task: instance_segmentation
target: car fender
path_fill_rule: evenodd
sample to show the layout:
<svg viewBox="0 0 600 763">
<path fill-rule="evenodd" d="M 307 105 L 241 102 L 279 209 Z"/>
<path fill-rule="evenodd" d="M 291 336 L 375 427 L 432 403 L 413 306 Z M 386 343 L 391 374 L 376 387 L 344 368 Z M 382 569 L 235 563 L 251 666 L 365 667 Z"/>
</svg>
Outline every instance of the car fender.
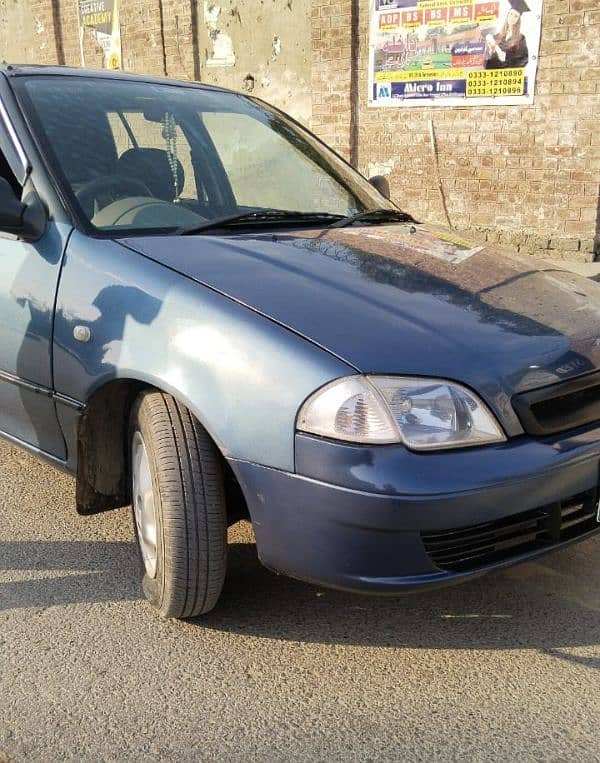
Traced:
<svg viewBox="0 0 600 763">
<path fill-rule="evenodd" d="M 57 395 L 73 403 L 61 412 L 68 442 L 70 466 L 76 469 L 76 428 L 74 424 L 77 405 L 83 409 L 103 387 L 117 380 L 133 380 L 168 392 L 186 405 L 205 427 L 225 456 L 290 471 L 294 469 L 294 443 L 295 421 L 299 406 L 314 390 L 336 378 L 356 370 L 318 346 L 242 304 L 111 240 L 87 237 L 75 231 L 66 252 L 57 299 L 54 338 L 54 378 Z M 198 256 L 202 257 L 202 243 L 199 239 Z"/>
</svg>

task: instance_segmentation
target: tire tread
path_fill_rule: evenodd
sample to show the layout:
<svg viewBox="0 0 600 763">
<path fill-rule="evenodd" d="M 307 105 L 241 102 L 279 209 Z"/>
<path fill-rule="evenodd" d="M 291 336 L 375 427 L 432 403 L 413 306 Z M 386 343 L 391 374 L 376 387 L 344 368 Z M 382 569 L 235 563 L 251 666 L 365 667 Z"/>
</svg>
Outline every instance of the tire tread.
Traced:
<svg viewBox="0 0 600 763">
<path fill-rule="evenodd" d="M 159 551 L 156 598 L 153 602 L 164 617 L 187 618 L 208 612 L 215 606 L 221 592 L 226 572 L 227 530 L 223 473 L 219 454 L 207 432 L 185 407 L 171 396 L 157 391 L 142 393 L 134 409 L 133 425 L 137 422 L 146 443 L 155 479 L 155 505 L 159 518 Z"/>
</svg>

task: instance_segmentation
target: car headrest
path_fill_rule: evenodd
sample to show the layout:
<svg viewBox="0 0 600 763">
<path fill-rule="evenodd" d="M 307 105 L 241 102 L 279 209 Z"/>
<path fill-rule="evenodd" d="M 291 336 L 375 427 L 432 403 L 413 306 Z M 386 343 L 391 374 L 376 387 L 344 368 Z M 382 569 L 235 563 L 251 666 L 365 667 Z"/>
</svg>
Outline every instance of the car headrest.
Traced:
<svg viewBox="0 0 600 763">
<path fill-rule="evenodd" d="M 175 192 L 174 179 L 168 154 L 165 150 L 154 148 L 132 148 L 123 153 L 117 163 L 117 173 L 139 179 L 147 185 L 154 197 L 167 201 L 173 201 L 183 190 L 185 179 L 184 169 L 181 162 L 177 160 L 178 171 L 177 176 L 178 183 L 177 194 Z"/>
<path fill-rule="evenodd" d="M 92 108 L 81 99 L 66 99 L 68 105 L 64 104 L 51 93 L 43 94 L 36 101 L 36 108 L 49 137 L 59 166 L 70 184 L 77 185 L 83 184 L 99 176 L 114 174 L 117 162 L 117 153 L 111 128 L 105 113 Z"/>
</svg>

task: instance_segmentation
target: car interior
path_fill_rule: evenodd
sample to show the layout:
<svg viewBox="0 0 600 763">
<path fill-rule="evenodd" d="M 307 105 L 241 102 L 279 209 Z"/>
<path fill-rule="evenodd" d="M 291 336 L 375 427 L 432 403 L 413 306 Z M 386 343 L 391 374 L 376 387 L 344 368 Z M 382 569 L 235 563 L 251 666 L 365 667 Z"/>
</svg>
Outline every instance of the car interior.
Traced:
<svg viewBox="0 0 600 763">
<path fill-rule="evenodd" d="M 194 225 L 220 214 L 224 204 L 223 191 L 208 196 L 204 182 L 198 180 L 198 169 L 188 159 L 188 173 L 197 176 L 189 182 L 182 162 L 165 147 L 143 145 L 150 135 L 155 144 L 161 142 L 161 120 L 166 113 L 152 114 L 136 113 L 136 123 L 145 127 L 146 134 L 136 136 L 124 113 L 107 114 L 104 110 L 83 104 L 71 114 L 52 107 L 51 98 L 44 94 L 36 103 L 36 108 L 43 121 L 49 144 L 56 158 L 55 166 L 63 174 L 86 218 L 99 228 L 134 226 L 160 228 Z M 181 142 L 189 157 L 193 156 L 184 127 L 177 127 Z M 210 179 L 211 169 L 205 152 L 203 157 L 203 177 Z M 118 136 L 114 125 L 115 121 L 122 126 Z M 195 160 L 199 160 L 199 146 L 195 145 Z M 227 185 L 220 177 L 220 188 L 227 190 Z M 187 196 L 183 195 L 184 186 L 192 192 Z M 235 200 L 230 197 L 229 202 L 235 207 Z M 72 110 L 74 103 L 70 102 L 68 111 Z"/>
</svg>

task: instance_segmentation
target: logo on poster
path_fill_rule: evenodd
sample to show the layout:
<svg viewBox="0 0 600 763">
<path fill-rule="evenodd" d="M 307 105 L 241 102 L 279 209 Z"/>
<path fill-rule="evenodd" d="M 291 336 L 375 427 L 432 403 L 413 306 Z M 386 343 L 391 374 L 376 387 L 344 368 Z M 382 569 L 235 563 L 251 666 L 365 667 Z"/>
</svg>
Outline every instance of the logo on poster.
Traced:
<svg viewBox="0 0 600 763">
<path fill-rule="evenodd" d="M 381 82 L 377 84 L 377 99 L 391 98 L 391 83 L 387 82 Z"/>
</svg>

